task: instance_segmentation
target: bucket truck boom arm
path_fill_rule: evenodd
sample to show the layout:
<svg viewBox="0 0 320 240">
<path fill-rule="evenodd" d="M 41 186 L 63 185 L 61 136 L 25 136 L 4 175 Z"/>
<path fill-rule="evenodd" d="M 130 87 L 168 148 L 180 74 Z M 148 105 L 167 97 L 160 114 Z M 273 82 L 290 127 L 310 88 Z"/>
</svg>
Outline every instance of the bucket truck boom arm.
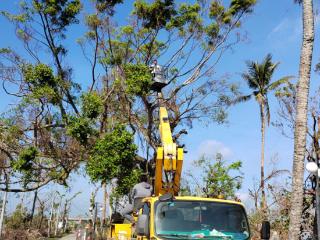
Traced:
<svg viewBox="0 0 320 240">
<path fill-rule="evenodd" d="M 167 111 L 165 107 L 160 106 L 159 113 L 159 129 L 161 141 L 161 146 L 157 148 L 157 153 L 155 175 L 155 196 L 169 192 L 176 196 L 178 195 L 180 188 L 180 183 L 183 161 L 183 148 L 177 146 L 173 140 L 170 125 Z"/>
</svg>

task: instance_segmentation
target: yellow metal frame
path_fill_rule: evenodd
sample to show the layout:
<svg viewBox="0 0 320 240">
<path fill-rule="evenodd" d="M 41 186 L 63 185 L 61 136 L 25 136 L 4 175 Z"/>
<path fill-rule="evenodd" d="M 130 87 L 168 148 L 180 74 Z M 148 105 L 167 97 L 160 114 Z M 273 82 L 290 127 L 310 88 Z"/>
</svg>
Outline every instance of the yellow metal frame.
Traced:
<svg viewBox="0 0 320 240">
<path fill-rule="evenodd" d="M 132 225 L 130 224 L 112 224 L 111 227 L 111 236 L 108 237 L 115 239 L 116 240 L 124 240 L 131 239 L 132 237 Z"/>
<path fill-rule="evenodd" d="M 183 148 L 179 148 L 173 140 L 172 135 L 170 124 L 167 111 L 165 107 L 160 107 L 159 112 L 159 129 L 161 141 L 162 145 L 157 148 L 156 168 L 155 175 L 155 182 L 154 187 L 156 196 L 169 192 L 177 196 L 179 191 L 180 185 L 181 176 L 183 161 Z M 164 182 L 164 174 L 171 174 L 174 176 L 172 182 Z"/>
</svg>

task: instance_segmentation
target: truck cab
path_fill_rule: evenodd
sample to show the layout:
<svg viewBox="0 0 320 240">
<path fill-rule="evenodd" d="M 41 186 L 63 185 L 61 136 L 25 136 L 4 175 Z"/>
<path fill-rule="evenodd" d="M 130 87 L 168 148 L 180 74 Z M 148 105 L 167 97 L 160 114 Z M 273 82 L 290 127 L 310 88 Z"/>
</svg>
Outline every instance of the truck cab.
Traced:
<svg viewBox="0 0 320 240">
<path fill-rule="evenodd" d="M 137 239 L 203 239 L 234 239 L 241 240 L 250 239 L 250 231 L 246 213 L 244 207 L 241 203 L 233 201 L 210 198 L 190 197 L 176 197 L 168 199 L 163 199 L 161 197 L 152 197 L 144 199 L 144 203 L 138 218 L 136 229 Z"/>
</svg>

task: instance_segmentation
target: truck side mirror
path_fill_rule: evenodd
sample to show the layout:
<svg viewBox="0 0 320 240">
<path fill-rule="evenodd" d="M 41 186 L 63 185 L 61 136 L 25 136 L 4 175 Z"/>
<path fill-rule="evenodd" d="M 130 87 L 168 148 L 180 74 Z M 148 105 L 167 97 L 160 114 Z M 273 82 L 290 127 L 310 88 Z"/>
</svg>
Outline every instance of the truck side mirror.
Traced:
<svg viewBox="0 0 320 240">
<path fill-rule="evenodd" d="M 136 227 L 136 231 L 137 235 L 144 236 L 149 236 L 149 216 L 144 214 L 143 214 L 139 216 L 138 219 Z"/>
<path fill-rule="evenodd" d="M 268 221 L 263 221 L 262 223 L 261 232 L 260 230 L 261 238 L 263 240 L 269 240 L 270 238 L 270 222 Z"/>
</svg>

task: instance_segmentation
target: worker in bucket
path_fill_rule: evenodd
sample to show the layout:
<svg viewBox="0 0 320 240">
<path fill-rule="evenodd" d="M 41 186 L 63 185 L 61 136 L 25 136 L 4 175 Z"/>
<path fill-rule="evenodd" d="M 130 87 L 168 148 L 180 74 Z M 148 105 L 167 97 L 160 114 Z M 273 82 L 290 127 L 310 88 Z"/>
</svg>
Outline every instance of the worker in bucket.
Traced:
<svg viewBox="0 0 320 240">
<path fill-rule="evenodd" d="M 132 216 L 133 212 L 135 212 L 139 210 L 142 206 L 142 199 L 146 197 L 150 197 L 152 194 L 152 187 L 147 181 L 147 176 L 146 174 L 142 174 L 140 178 L 140 182 L 134 186 L 129 195 L 129 202 L 122 211 L 121 215 L 130 222 L 134 224 L 134 217 Z"/>
</svg>

